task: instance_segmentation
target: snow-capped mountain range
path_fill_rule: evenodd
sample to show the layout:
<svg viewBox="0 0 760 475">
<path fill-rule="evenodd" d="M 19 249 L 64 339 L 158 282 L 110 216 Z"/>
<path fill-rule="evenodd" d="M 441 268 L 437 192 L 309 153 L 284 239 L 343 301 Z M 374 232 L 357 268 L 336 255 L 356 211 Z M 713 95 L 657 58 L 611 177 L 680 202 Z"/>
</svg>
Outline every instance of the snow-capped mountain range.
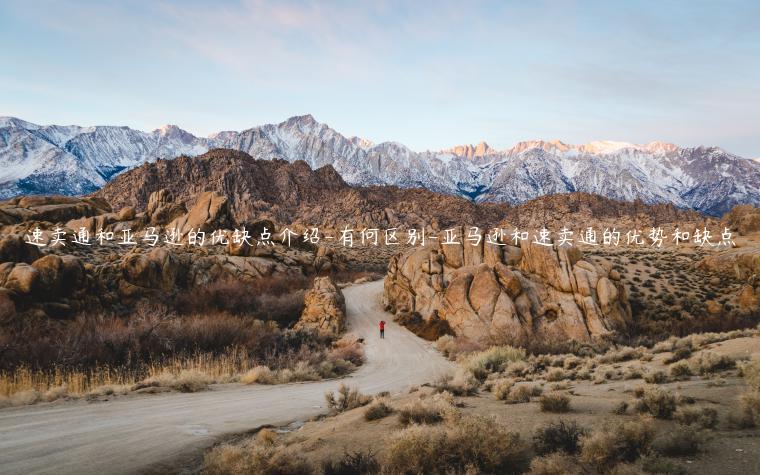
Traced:
<svg viewBox="0 0 760 475">
<path fill-rule="evenodd" d="M 238 132 L 227 131 L 200 138 L 171 124 L 150 132 L 115 126 L 41 126 L 11 117 L 0 117 L 0 197 L 5 198 L 20 194 L 85 194 L 96 190 L 121 171 L 158 159 L 170 159 L 182 154 L 198 155 L 212 148 L 230 148 L 244 151 L 259 159 L 305 160 L 313 169 L 331 164 L 348 183 L 363 185 L 397 185 L 403 187 L 423 187 L 433 191 L 464 196 L 478 202 L 490 201 L 523 202 L 542 195 L 575 191 L 584 191 L 622 200 L 640 199 L 647 203 L 666 202 L 711 214 L 721 214 L 737 203 L 750 203 L 760 207 L 760 162 L 731 154 L 716 147 L 681 148 L 661 141 L 640 145 L 621 142 L 601 141 L 572 146 L 559 141 L 526 141 L 506 150 L 494 150 L 486 144 L 456 146 L 448 150 L 416 152 L 397 142 L 373 143 L 365 139 L 344 136 L 309 115 L 293 117 L 281 123 L 265 125 Z"/>
</svg>

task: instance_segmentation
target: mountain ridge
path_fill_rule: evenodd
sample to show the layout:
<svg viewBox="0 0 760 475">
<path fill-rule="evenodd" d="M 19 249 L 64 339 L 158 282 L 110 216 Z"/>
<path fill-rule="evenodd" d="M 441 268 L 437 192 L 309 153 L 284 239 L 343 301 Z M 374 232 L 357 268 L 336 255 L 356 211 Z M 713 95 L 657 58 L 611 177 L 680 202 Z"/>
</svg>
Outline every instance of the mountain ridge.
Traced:
<svg viewBox="0 0 760 475">
<path fill-rule="evenodd" d="M 668 203 L 714 215 L 721 214 L 739 202 L 760 205 L 760 162 L 731 154 L 717 147 L 684 148 L 665 142 L 642 144 L 612 141 L 597 141 L 576 145 L 558 141 L 533 140 L 520 142 L 505 151 L 492 148 L 485 142 L 458 145 L 444 150 L 416 152 L 398 142 L 375 143 L 359 137 L 346 137 L 307 113 L 276 124 L 267 124 L 239 131 L 222 131 L 201 138 L 175 125 L 166 125 L 147 133 L 124 126 L 43 126 L 12 117 L 0 117 L 0 196 L 5 198 L 20 194 L 84 194 L 94 192 L 119 173 L 147 162 L 184 155 L 195 156 L 214 148 L 228 148 L 245 152 L 258 159 L 304 160 L 314 170 L 330 163 L 349 184 L 421 187 L 437 192 L 462 196 L 476 202 L 495 202 L 520 203 L 543 195 L 581 191 L 627 201 L 639 199 L 647 203 Z"/>
</svg>

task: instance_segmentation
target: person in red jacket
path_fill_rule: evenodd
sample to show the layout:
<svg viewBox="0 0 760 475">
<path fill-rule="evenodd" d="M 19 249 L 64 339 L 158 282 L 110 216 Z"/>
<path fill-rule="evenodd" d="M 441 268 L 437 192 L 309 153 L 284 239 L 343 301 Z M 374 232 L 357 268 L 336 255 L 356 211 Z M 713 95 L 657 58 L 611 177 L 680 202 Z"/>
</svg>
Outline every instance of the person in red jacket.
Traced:
<svg viewBox="0 0 760 475">
<path fill-rule="evenodd" d="M 385 321 L 381 320 L 379 323 L 380 335 L 381 339 L 384 339 L 384 335 Z"/>
</svg>

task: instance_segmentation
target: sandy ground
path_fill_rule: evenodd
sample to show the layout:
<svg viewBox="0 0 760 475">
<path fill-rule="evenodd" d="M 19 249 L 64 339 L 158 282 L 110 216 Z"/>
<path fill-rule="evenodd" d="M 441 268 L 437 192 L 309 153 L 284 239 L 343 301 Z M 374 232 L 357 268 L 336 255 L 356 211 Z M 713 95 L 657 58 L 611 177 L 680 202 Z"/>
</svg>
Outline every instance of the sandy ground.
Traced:
<svg viewBox="0 0 760 475">
<path fill-rule="evenodd" d="M 463 414 L 493 418 L 509 430 L 519 433 L 522 439 L 529 442 L 538 428 L 557 420 L 573 421 L 588 429 L 594 429 L 608 421 L 633 420 L 639 417 L 633 409 L 636 399 L 632 391 L 638 386 L 646 385 L 642 379 L 629 380 L 609 380 L 602 384 L 586 381 L 565 382 L 567 389 L 560 391 L 571 396 L 571 412 L 564 414 L 542 413 L 536 398 L 526 404 L 507 404 L 494 398 L 493 394 L 484 391 L 473 397 L 456 397 Z M 760 474 L 760 430 L 754 429 L 737 430 L 729 427 L 726 421 L 730 412 L 739 406 L 739 397 L 746 389 L 743 379 L 737 376 L 737 370 L 729 370 L 709 380 L 696 376 L 684 380 L 659 385 L 674 394 L 693 397 L 696 404 L 679 406 L 699 408 L 710 407 L 717 411 L 720 422 L 716 430 L 710 431 L 703 451 L 692 456 L 669 458 L 672 462 L 690 474 Z M 301 428 L 285 435 L 283 442 L 308 458 L 316 465 L 324 460 L 339 459 L 345 452 L 370 451 L 382 460 L 395 433 L 404 427 L 394 413 L 383 419 L 369 422 L 364 419 L 364 407 L 332 417 L 307 423 Z M 706 350 L 738 358 L 760 357 L 760 337 L 736 339 L 710 345 Z M 623 369 L 629 366 L 640 366 L 652 371 L 668 369 L 662 362 L 671 353 L 661 353 L 651 362 L 631 361 L 606 365 L 604 367 Z M 430 389 L 422 387 L 419 392 L 392 397 L 391 405 L 397 408 L 418 398 L 420 393 L 430 394 Z M 673 420 L 654 420 L 656 431 L 662 435 L 679 426 Z M 629 403 L 630 407 L 625 415 L 612 415 L 612 409 L 622 401 Z M 546 392 L 555 384 L 540 381 L 517 384 L 543 384 Z M 713 384 L 718 380 L 723 382 L 718 385 Z"/>
<path fill-rule="evenodd" d="M 303 421 L 326 412 L 324 393 L 337 388 L 339 380 L 271 386 L 218 385 L 206 392 L 191 394 L 165 394 L 131 397 L 105 402 L 78 401 L 5 409 L 0 412 L 0 473 L 79 473 L 133 473 L 176 469 L 167 463 L 199 452 L 225 436 L 250 430 L 268 424 L 283 425 L 293 421 Z M 365 339 L 366 363 L 354 374 L 342 380 L 368 394 L 384 391 L 399 393 L 411 386 L 433 380 L 450 371 L 453 366 L 432 349 L 431 345 L 392 322 L 391 316 L 383 311 L 379 302 L 383 283 L 379 281 L 344 288 L 350 332 Z M 379 340 L 377 324 L 382 319 L 386 320 L 386 340 Z"/>
</svg>

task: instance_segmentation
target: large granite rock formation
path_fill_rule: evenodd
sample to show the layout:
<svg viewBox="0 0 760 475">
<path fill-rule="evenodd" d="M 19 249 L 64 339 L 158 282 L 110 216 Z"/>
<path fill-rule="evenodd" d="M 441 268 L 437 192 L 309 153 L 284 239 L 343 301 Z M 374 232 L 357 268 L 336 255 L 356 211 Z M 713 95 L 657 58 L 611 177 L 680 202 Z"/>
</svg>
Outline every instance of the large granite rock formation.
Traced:
<svg viewBox="0 0 760 475">
<path fill-rule="evenodd" d="M 561 247 L 527 244 L 520 247 L 490 244 L 482 241 L 476 247 L 468 243 L 453 245 L 435 245 L 410 251 L 396 256 L 390 261 L 383 297 L 385 307 L 395 313 L 418 313 L 425 319 L 444 318 L 457 335 L 478 341 L 527 342 L 537 338 L 585 341 L 608 336 L 616 330 L 624 328 L 631 319 L 631 310 L 624 287 L 617 272 L 607 263 L 596 264 L 584 259 L 577 247 Z"/>
<path fill-rule="evenodd" d="M 329 277 L 317 277 L 314 282 L 313 288 L 306 293 L 304 301 L 305 308 L 294 328 L 312 329 L 324 334 L 337 335 L 344 331 L 346 319 L 346 309 L 344 296 L 341 291 Z"/>
</svg>

